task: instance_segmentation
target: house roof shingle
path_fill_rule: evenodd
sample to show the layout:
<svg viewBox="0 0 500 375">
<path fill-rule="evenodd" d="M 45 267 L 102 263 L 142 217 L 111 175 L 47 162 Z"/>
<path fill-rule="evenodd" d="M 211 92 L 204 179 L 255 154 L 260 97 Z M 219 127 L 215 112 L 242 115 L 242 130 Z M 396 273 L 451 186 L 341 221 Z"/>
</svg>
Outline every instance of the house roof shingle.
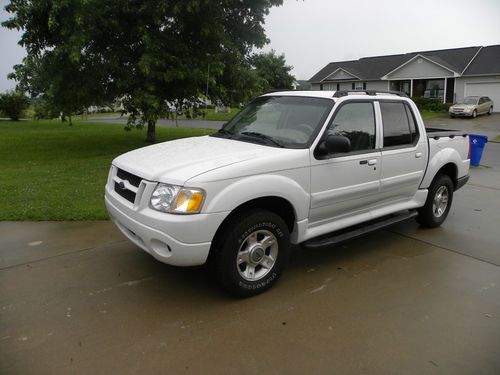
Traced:
<svg viewBox="0 0 500 375">
<path fill-rule="evenodd" d="M 414 52 L 403 54 L 369 57 L 363 58 L 356 60 L 329 63 L 311 78 L 309 82 L 319 82 L 323 80 L 338 68 L 342 68 L 364 80 L 376 80 L 382 77 L 418 55 L 422 55 L 435 62 L 457 73 L 462 73 L 481 47 L 470 47 L 428 51 Z M 476 58 L 467 70 L 466 74 L 481 74 L 479 73 L 469 73 L 469 71 L 483 71 L 486 65 L 491 65 L 492 55 L 496 60 L 496 64 L 498 68 L 496 72 L 500 72 L 500 45 L 483 48 Z M 490 49 L 477 64 L 477 68 L 475 68 L 475 62 L 483 53 L 485 49 Z"/>
<path fill-rule="evenodd" d="M 480 51 L 464 73 L 464 75 L 472 75 L 495 74 L 500 74 L 500 45 L 494 45 L 492 46 L 484 47 Z"/>
</svg>

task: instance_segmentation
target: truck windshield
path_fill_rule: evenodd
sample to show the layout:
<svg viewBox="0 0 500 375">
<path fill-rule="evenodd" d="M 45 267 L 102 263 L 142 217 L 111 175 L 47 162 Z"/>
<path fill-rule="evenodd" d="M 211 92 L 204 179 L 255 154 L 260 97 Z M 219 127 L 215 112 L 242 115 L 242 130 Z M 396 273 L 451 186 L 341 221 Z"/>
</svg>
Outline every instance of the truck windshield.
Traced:
<svg viewBox="0 0 500 375">
<path fill-rule="evenodd" d="M 268 96 L 257 98 L 242 110 L 217 133 L 212 136 L 224 137 L 239 140 L 264 144 L 276 147 L 303 148 L 310 146 L 320 127 L 324 122 L 334 103 L 332 99 L 288 96 Z"/>
</svg>

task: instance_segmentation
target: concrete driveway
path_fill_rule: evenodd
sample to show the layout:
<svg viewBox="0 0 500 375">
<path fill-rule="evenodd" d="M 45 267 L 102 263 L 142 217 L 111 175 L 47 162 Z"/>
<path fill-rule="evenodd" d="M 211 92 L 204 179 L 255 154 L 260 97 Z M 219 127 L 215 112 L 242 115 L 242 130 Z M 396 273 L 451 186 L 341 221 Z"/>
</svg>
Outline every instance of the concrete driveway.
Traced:
<svg viewBox="0 0 500 375">
<path fill-rule="evenodd" d="M 465 130 L 470 133 L 489 136 L 488 137 L 491 142 L 498 136 L 500 136 L 500 113 L 495 113 L 491 115 L 485 115 L 479 116 L 474 119 L 465 117 L 459 118 L 437 118 L 425 121 L 427 127 L 433 127 L 447 129 Z"/>
<path fill-rule="evenodd" d="M 482 167 L 472 169 L 470 183 L 456 193 L 451 213 L 442 228 L 423 230 L 413 220 L 337 246 L 309 252 L 295 247 L 289 268 L 275 288 L 262 295 L 246 300 L 230 299 L 202 268 L 181 269 L 163 265 L 125 240 L 109 222 L 88 222 L 0 223 L 0 374 L 190 374 L 493 374 L 500 374 L 500 144 L 488 143 Z"/>
</svg>

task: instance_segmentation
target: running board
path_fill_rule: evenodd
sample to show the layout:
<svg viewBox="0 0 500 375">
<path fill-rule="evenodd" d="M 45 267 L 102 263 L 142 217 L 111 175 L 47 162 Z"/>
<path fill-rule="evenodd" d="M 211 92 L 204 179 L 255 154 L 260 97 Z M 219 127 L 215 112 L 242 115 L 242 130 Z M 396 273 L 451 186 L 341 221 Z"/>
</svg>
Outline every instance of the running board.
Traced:
<svg viewBox="0 0 500 375">
<path fill-rule="evenodd" d="M 347 228 L 324 235 L 311 239 L 303 243 L 302 246 L 307 249 L 313 249 L 322 247 L 331 246 L 350 239 L 361 236 L 367 233 L 378 230 L 383 228 L 415 217 L 418 213 L 415 211 L 404 211 L 404 212 L 387 216 Z"/>
</svg>

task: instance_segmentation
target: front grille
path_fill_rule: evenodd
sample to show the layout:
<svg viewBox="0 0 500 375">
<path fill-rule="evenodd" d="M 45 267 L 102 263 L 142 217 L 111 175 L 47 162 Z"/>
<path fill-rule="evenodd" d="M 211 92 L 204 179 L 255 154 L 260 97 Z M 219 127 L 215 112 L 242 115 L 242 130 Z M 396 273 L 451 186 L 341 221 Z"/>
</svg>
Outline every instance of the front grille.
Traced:
<svg viewBox="0 0 500 375">
<path fill-rule="evenodd" d="M 121 188 L 121 187 L 116 181 L 114 184 L 114 188 L 115 192 L 130 202 L 133 203 L 135 202 L 136 193 L 133 192 L 125 188 Z"/>
<path fill-rule="evenodd" d="M 116 176 L 120 181 L 114 181 L 114 189 L 117 194 L 124 198 L 131 203 L 135 203 L 137 189 L 131 190 L 125 186 L 124 182 L 128 180 L 128 183 L 136 188 L 138 188 L 142 180 L 141 178 L 128 172 L 121 169 L 117 169 Z"/>
<path fill-rule="evenodd" d="M 141 180 L 141 178 L 128 172 L 121 169 L 117 169 L 117 177 L 118 177 L 123 180 L 128 180 L 130 184 L 136 187 L 139 187 Z"/>
</svg>

